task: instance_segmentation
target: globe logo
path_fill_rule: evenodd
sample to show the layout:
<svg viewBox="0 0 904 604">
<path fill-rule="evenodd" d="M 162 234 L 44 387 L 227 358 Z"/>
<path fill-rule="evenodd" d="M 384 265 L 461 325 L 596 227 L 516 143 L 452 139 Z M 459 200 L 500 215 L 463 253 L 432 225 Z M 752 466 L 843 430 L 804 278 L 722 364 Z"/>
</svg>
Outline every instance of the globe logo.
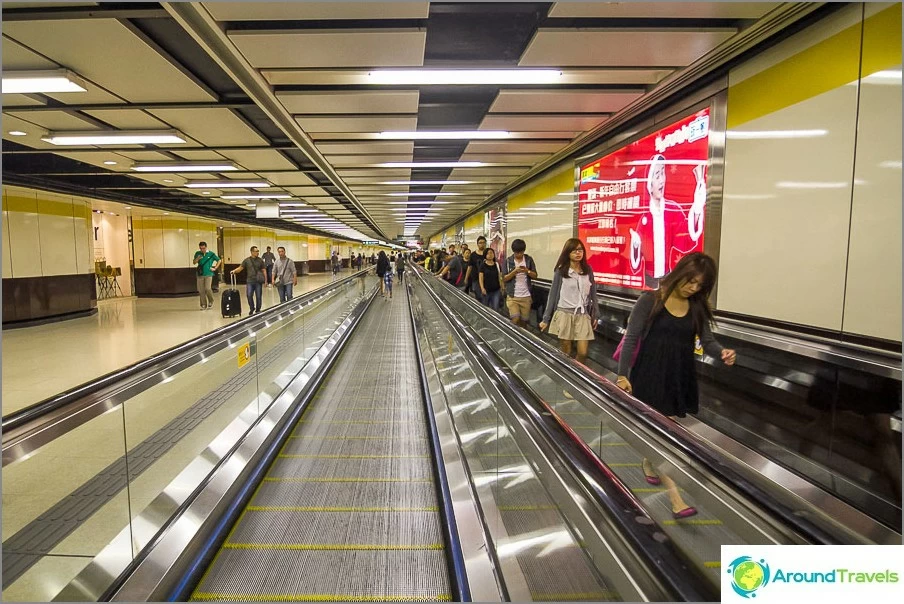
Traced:
<svg viewBox="0 0 904 604">
<path fill-rule="evenodd" d="M 732 588 L 740 597 L 749 598 L 757 597 L 755 591 L 767 585 L 770 579 L 770 569 L 765 560 L 756 561 L 748 556 L 741 556 L 732 561 L 728 567 L 728 573 L 732 579 Z"/>
</svg>

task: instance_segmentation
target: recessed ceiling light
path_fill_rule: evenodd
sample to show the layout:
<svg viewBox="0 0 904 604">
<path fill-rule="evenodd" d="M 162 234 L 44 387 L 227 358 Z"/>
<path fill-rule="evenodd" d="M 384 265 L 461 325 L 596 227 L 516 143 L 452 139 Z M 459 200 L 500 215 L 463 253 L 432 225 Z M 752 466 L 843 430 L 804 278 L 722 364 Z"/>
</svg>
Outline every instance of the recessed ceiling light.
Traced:
<svg viewBox="0 0 904 604">
<path fill-rule="evenodd" d="M 184 135 L 175 130 L 166 130 L 162 131 L 92 131 L 50 132 L 40 140 L 56 145 L 116 145 L 139 144 L 182 144 L 186 142 Z"/>
<path fill-rule="evenodd" d="M 169 212 L 163 212 L 163 215 L 169 215 Z"/>
<path fill-rule="evenodd" d="M 116 161 L 108 160 L 103 162 L 105 166 L 106 165 L 117 165 L 117 163 Z"/>
<path fill-rule="evenodd" d="M 14 136 L 26 136 L 27 134 L 26 132 L 18 130 L 13 130 L 8 132 L 9 135 Z"/>
<path fill-rule="evenodd" d="M 290 199 L 293 197 L 288 194 L 249 194 L 247 195 L 223 195 L 219 197 L 222 199 L 231 200 L 254 199 Z"/>
<path fill-rule="evenodd" d="M 238 169 L 234 163 L 228 162 L 211 162 L 140 162 L 131 166 L 132 170 L 140 172 L 171 172 L 175 173 L 188 172 L 213 172 L 234 171 Z"/>
<path fill-rule="evenodd" d="M 22 94 L 37 93 L 72 92 L 87 92 L 85 82 L 68 70 L 47 70 L 14 72 L 4 71 L 2 78 L 2 93 L 18 93 Z"/>
<path fill-rule="evenodd" d="M 507 131 L 486 131 L 473 130 L 469 131 L 386 131 L 378 133 L 378 138 L 397 140 L 446 140 L 469 139 L 502 139 L 511 137 L 511 133 Z"/>
<path fill-rule="evenodd" d="M 205 195 L 209 195 L 212 193 L 209 191 L 203 191 L 202 194 Z"/>
<path fill-rule="evenodd" d="M 397 168 L 442 168 L 449 167 L 453 168 L 476 167 L 481 167 L 487 165 L 483 162 L 471 161 L 451 161 L 449 162 L 389 162 L 377 164 L 378 167 Z"/>
<path fill-rule="evenodd" d="M 189 181 L 184 186 L 188 188 L 216 188 L 220 189 L 225 188 L 267 188 L 271 186 L 269 182 L 263 181 L 241 181 L 237 180 L 213 181 L 208 180 L 206 181 Z"/>
<path fill-rule="evenodd" d="M 368 72 L 367 82 L 371 84 L 390 85 L 412 84 L 417 85 L 464 85 L 533 84 L 550 84 L 560 82 L 563 75 L 561 70 L 555 69 L 409 69 L 405 70 L 380 70 Z"/>
<path fill-rule="evenodd" d="M 124 206 L 124 209 L 132 209 L 131 206 Z"/>
<path fill-rule="evenodd" d="M 171 183 L 175 182 L 171 179 L 163 179 L 163 181 L 161 182 L 167 183 Z"/>
</svg>

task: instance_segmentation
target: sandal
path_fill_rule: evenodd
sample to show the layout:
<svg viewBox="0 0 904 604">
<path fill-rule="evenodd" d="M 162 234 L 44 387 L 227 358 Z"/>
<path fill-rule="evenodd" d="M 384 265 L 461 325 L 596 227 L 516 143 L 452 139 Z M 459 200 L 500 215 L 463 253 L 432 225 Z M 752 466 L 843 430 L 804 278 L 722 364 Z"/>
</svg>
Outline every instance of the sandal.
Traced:
<svg viewBox="0 0 904 604">
<path fill-rule="evenodd" d="M 698 514 L 698 510 L 691 506 L 685 508 L 672 514 L 675 520 L 688 518 L 694 516 Z"/>
<path fill-rule="evenodd" d="M 642 465 L 642 470 L 644 474 L 647 483 L 655 486 L 661 484 L 661 480 L 657 474 L 653 473 L 647 473 L 646 463 Z"/>
</svg>

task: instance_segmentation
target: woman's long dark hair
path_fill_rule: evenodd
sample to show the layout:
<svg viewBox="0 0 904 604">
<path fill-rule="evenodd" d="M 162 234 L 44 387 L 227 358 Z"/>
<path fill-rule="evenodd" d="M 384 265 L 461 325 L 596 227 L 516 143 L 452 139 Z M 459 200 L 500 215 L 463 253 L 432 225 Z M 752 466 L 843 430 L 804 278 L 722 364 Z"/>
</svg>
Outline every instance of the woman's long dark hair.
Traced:
<svg viewBox="0 0 904 604">
<path fill-rule="evenodd" d="M 700 336 L 706 323 L 714 325 L 714 318 L 709 299 L 711 293 L 715 285 L 717 273 L 715 262 L 712 258 L 702 253 L 696 252 L 684 256 L 670 273 L 662 278 L 647 325 L 651 325 L 656 316 L 663 310 L 665 302 L 676 289 L 695 277 L 699 278 L 701 287 L 694 295 L 688 298 L 690 311 L 696 332 Z"/>
<path fill-rule="evenodd" d="M 581 274 L 588 274 L 592 271 L 587 260 L 587 251 L 580 239 L 574 238 L 570 238 L 565 243 L 561 253 L 555 265 L 554 272 L 558 272 L 564 278 L 568 278 L 568 273 L 570 266 L 570 253 L 579 247 L 583 249 L 583 256 L 581 260 Z"/>
</svg>

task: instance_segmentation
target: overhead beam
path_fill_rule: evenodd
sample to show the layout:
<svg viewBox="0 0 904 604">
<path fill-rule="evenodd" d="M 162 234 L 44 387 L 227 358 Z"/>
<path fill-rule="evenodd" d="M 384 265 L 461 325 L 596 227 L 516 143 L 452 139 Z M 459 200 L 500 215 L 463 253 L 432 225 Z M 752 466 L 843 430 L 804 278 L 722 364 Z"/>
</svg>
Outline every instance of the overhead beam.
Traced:
<svg viewBox="0 0 904 604">
<path fill-rule="evenodd" d="M 8 106 L 3 107 L 4 113 L 17 112 L 36 112 L 57 111 L 69 109 L 80 111 L 125 110 L 210 109 L 239 109 L 256 107 L 250 100 L 245 102 L 185 102 L 141 103 L 114 103 L 92 104 L 65 103 L 57 102 L 48 105 Z"/>
<path fill-rule="evenodd" d="M 157 3 L 149 2 L 137 2 L 133 3 L 103 3 L 98 6 L 90 6 L 35 8 L 4 9 L 2 17 L 4 22 L 88 19 L 132 19 L 169 18 L 169 14 Z"/>
<path fill-rule="evenodd" d="M 302 129 L 276 97 L 268 83 L 236 47 L 202 3 L 188 2 L 167 2 L 161 4 L 199 44 L 242 88 L 260 108 L 337 188 L 349 201 L 381 239 L 389 240 L 354 194 L 318 149 L 309 135 Z"/>
</svg>

